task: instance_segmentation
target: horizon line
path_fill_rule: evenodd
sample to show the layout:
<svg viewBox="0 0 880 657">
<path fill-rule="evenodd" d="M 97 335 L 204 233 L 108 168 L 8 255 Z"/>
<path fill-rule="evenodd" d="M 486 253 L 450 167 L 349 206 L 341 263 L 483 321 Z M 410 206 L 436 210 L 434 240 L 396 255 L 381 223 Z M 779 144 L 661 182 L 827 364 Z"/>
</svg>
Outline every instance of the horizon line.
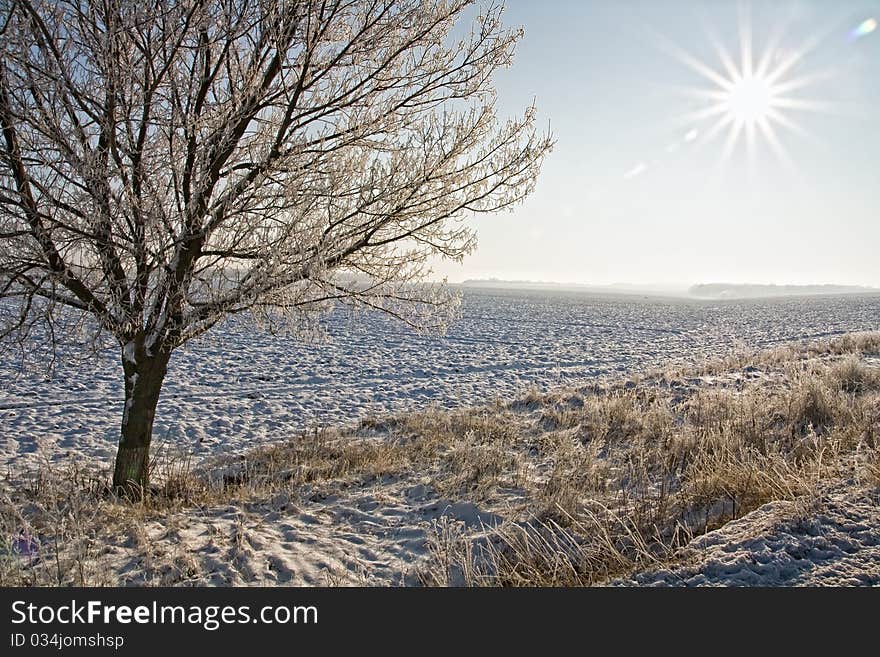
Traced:
<svg viewBox="0 0 880 657">
<path fill-rule="evenodd" d="M 448 284 L 459 285 L 474 283 L 489 283 L 543 285 L 604 288 L 615 287 L 621 287 L 655 289 L 661 288 L 674 289 L 688 289 L 696 287 L 735 287 L 740 288 L 753 287 L 776 288 L 842 288 L 872 290 L 880 291 L 880 285 L 873 285 L 862 283 L 846 283 L 824 282 L 800 283 L 787 282 L 783 283 L 773 282 L 736 282 L 720 280 L 705 282 L 690 282 L 672 281 L 650 282 L 633 282 L 617 281 L 609 283 L 522 279 L 508 279 L 497 277 L 475 277 L 456 280 L 445 280 Z M 445 282 L 441 279 L 432 282 Z"/>
</svg>

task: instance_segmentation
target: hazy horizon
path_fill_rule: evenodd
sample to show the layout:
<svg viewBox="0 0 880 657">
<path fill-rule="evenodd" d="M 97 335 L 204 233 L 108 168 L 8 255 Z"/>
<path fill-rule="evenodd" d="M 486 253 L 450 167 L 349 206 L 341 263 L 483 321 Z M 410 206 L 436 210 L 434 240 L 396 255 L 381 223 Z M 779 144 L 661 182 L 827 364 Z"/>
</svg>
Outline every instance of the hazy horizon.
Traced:
<svg viewBox="0 0 880 657">
<path fill-rule="evenodd" d="M 880 0 L 715 2 L 691 0 L 651 0 L 532 3 L 525 0 L 506 0 L 505 24 L 525 29 L 512 66 L 497 77 L 499 119 L 515 115 L 535 101 L 540 122 L 548 123 L 558 143 L 545 163 L 534 194 L 508 214 L 468 218 L 478 235 L 478 248 L 461 263 L 434 260 L 434 277 L 456 282 L 476 278 L 555 281 L 595 285 L 621 283 L 679 285 L 705 283 L 880 286 L 880 272 L 875 245 L 879 243 L 880 135 L 875 119 L 880 109 L 880 29 Z"/>
<path fill-rule="evenodd" d="M 843 283 L 831 281 L 818 281 L 803 283 L 752 281 L 739 282 L 723 280 L 663 281 L 647 281 L 643 280 L 598 282 L 592 281 L 568 281 L 537 279 L 510 279 L 493 276 L 465 277 L 457 281 L 449 278 L 445 282 L 456 285 L 472 282 L 495 282 L 509 284 L 527 284 L 565 286 L 596 287 L 622 287 L 672 289 L 686 288 L 703 285 L 724 285 L 742 287 L 824 287 L 861 288 L 873 290 L 880 290 L 880 285 L 867 285 Z M 434 281 L 441 282 L 438 278 Z"/>
<path fill-rule="evenodd" d="M 602 284 L 562 281 L 532 280 L 512 280 L 493 278 L 472 278 L 459 281 L 446 281 L 451 285 L 466 288 L 492 288 L 530 290 L 582 291 L 586 293 L 612 293 L 697 298 L 731 298 L 735 299 L 825 295 L 880 294 L 880 287 L 852 285 L 843 285 L 832 283 L 798 284 L 752 283 L 733 283 L 721 281 L 684 283 L 644 282 L 617 282 Z"/>
</svg>

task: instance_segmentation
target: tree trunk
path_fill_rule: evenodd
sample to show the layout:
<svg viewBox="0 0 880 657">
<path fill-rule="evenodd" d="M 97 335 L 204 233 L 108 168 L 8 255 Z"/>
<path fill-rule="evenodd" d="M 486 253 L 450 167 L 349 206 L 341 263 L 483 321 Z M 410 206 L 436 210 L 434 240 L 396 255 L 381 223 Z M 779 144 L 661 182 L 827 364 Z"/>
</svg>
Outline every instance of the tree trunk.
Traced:
<svg viewBox="0 0 880 657">
<path fill-rule="evenodd" d="M 120 441 L 116 458 L 113 480 L 113 489 L 118 493 L 138 500 L 146 491 L 149 485 L 149 451 L 156 408 L 171 353 L 161 352 L 153 357 L 144 355 L 142 347 L 138 350 L 132 342 L 123 351 L 123 368 L 125 376 L 125 398 Z"/>
</svg>

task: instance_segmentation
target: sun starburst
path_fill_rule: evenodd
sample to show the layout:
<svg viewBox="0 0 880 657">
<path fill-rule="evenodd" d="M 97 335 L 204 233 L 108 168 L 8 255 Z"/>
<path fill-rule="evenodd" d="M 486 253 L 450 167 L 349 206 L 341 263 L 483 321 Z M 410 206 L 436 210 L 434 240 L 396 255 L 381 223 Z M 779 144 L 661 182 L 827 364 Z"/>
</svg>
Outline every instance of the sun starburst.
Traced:
<svg viewBox="0 0 880 657">
<path fill-rule="evenodd" d="M 805 88 L 832 75 L 834 71 L 826 70 L 795 74 L 806 55 L 818 45 L 820 37 L 805 41 L 800 47 L 784 51 L 780 46 L 784 32 L 780 28 L 769 38 L 760 53 L 755 53 L 749 12 L 741 8 L 739 26 L 739 50 L 737 59 L 716 35 L 709 35 L 718 58 L 717 64 L 706 63 L 677 46 L 667 43 L 665 48 L 681 62 L 711 84 L 687 89 L 688 94 L 701 100 L 703 106 L 682 116 L 682 121 L 700 132 L 699 146 L 724 138 L 722 161 L 729 160 L 744 141 L 750 160 L 754 161 L 760 141 L 782 162 L 791 167 L 791 160 L 779 136 L 784 132 L 791 132 L 801 136 L 810 136 L 795 117 L 795 113 L 807 111 L 828 111 L 833 104 L 800 95 Z"/>
</svg>

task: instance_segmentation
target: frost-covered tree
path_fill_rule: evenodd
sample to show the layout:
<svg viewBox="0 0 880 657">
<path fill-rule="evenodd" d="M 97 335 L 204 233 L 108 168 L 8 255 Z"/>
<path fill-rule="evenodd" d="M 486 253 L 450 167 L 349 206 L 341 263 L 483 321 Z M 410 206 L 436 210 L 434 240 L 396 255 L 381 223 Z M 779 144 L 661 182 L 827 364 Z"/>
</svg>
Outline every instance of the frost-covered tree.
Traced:
<svg viewBox="0 0 880 657">
<path fill-rule="evenodd" d="M 533 107 L 520 118 L 498 121 L 492 73 L 510 64 L 521 31 L 502 27 L 500 5 L 484 6 L 471 20 L 467 0 L 4 0 L 0 25 L 0 285 L 7 338 L 21 335 L 38 320 L 52 322 L 75 315 L 120 344 L 125 400 L 113 484 L 135 492 L 148 485 L 149 448 L 156 406 L 172 351 L 231 314 L 247 311 L 264 320 L 292 319 L 334 300 L 375 307 L 419 327 L 439 325 L 454 301 L 441 287 L 423 284 L 430 255 L 460 259 L 475 246 L 466 216 L 509 208 L 530 193 L 551 139 L 535 131 Z"/>
</svg>

